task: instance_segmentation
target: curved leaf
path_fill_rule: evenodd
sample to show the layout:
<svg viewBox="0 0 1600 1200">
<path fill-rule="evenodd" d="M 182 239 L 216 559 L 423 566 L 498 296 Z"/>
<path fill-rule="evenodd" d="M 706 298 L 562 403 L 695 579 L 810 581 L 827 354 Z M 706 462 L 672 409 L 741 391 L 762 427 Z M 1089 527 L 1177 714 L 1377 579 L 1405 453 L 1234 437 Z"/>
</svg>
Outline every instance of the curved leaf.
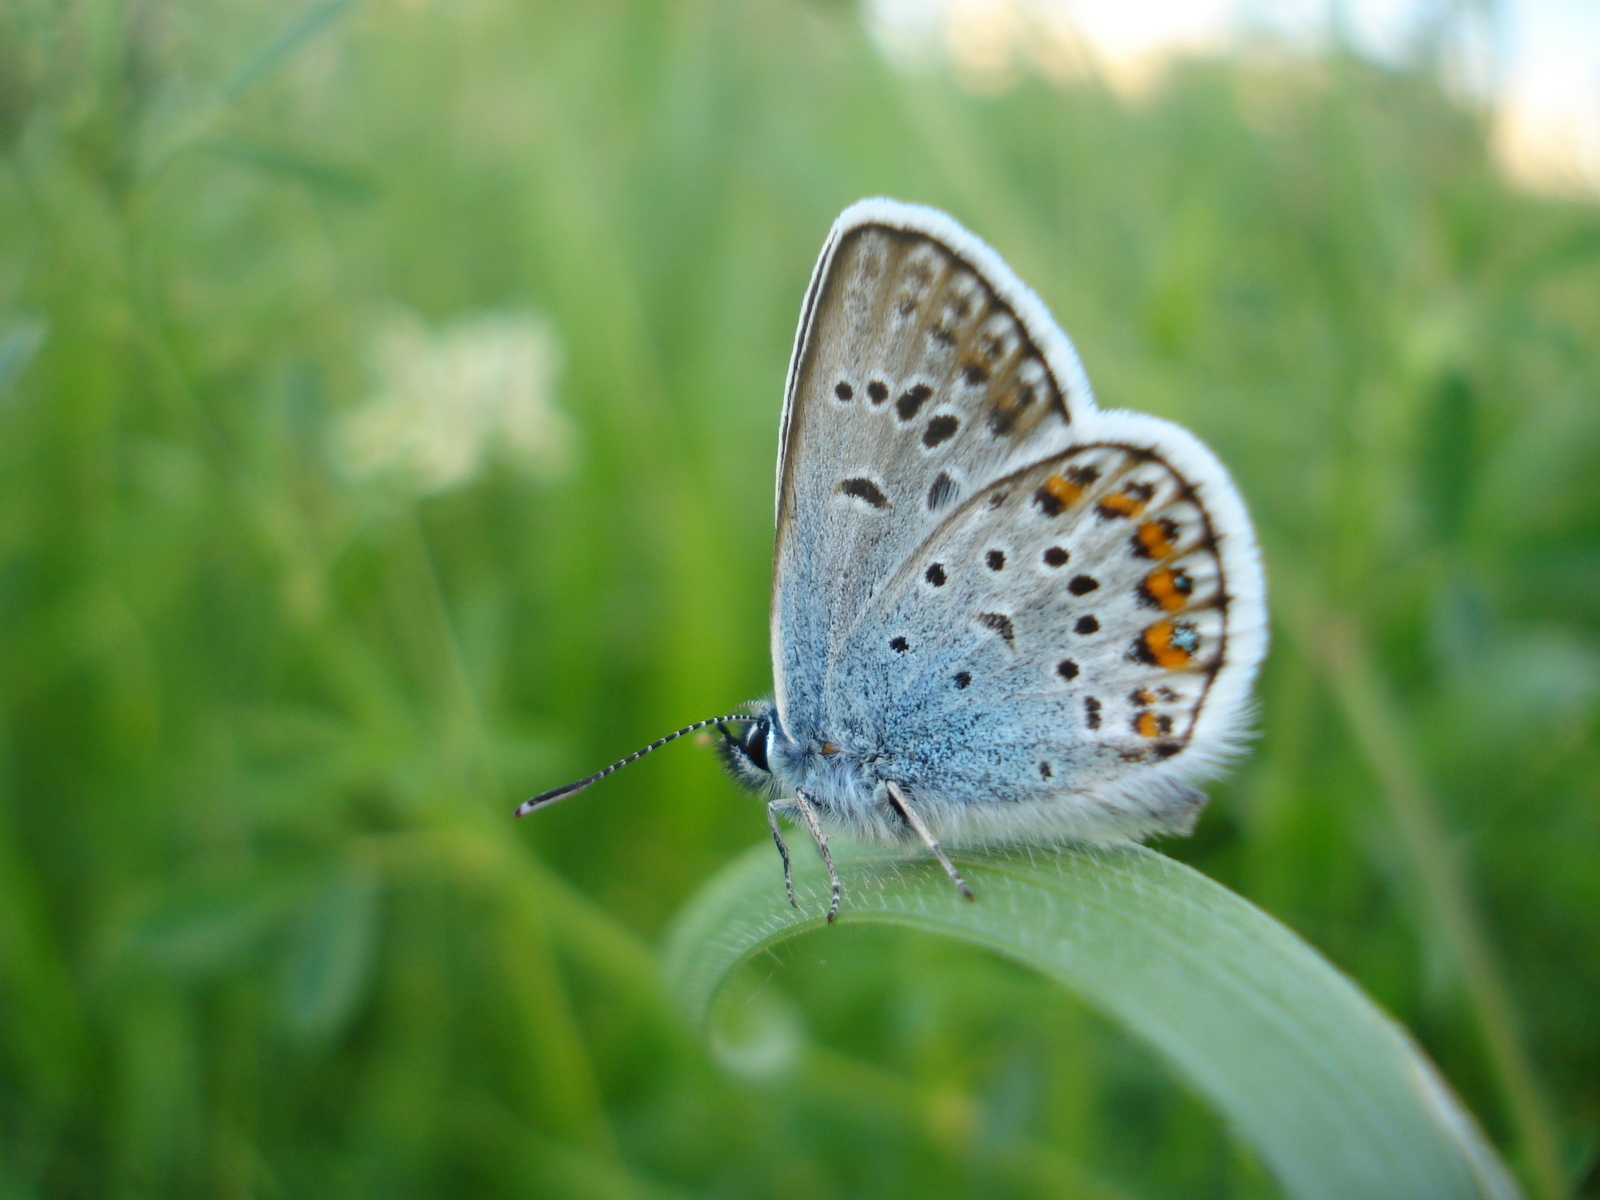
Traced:
<svg viewBox="0 0 1600 1200">
<path fill-rule="evenodd" d="M 954 936 L 1031 966 L 1060 983 L 1158 1052 L 1225 1118 L 1294 1197 L 1336 1200 L 1516 1196 L 1517 1190 L 1470 1118 L 1411 1039 L 1348 979 L 1287 928 L 1212 880 L 1145 847 L 969 854 L 959 861 L 979 900 L 966 904 L 932 862 L 864 851 L 835 850 L 846 890 L 840 921 L 896 924 Z M 755 847 L 706 885 L 680 914 L 666 944 L 669 984 L 698 1021 L 707 1021 L 716 993 L 735 966 L 777 942 L 824 925 L 826 883 L 816 866 L 796 873 L 799 913 L 787 906 L 771 846 Z"/>
</svg>

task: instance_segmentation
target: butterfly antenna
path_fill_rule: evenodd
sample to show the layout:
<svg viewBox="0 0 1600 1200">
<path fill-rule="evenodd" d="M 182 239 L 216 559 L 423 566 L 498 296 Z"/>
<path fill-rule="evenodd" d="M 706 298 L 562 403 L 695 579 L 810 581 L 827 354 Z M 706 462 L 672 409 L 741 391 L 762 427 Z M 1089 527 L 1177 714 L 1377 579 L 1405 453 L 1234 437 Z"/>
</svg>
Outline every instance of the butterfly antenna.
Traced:
<svg viewBox="0 0 1600 1200">
<path fill-rule="evenodd" d="M 599 780 L 679 738 L 710 726 L 733 721 L 752 721 L 757 719 L 747 714 L 735 714 L 706 719 L 684 727 L 661 738 L 583 779 L 538 795 L 521 803 L 515 811 L 515 816 L 521 817 L 580 792 Z"/>
</svg>

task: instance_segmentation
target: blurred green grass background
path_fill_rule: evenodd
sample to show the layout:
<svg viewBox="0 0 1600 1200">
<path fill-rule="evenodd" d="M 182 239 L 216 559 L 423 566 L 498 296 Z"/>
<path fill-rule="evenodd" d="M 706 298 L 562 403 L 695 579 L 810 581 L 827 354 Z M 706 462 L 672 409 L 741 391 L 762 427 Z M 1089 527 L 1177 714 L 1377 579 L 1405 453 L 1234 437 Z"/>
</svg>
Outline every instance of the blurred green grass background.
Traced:
<svg viewBox="0 0 1600 1200">
<path fill-rule="evenodd" d="M 0 10 L 0 1196 L 1265 1197 L 1264 1174 L 1154 1059 L 1046 983 L 978 953 L 890 931 L 838 929 L 794 944 L 743 1002 L 745 1030 L 707 1049 L 663 1003 L 652 943 L 676 906 L 764 825 L 704 752 L 681 746 L 532 821 L 511 822 L 514 802 L 769 688 L 766 619 L 776 414 L 801 291 L 831 217 L 856 197 L 882 193 L 944 207 L 998 248 L 1074 336 L 1102 403 L 1154 411 L 1195 428 L 1230 465 L 1261 527 L 1276 616 L 1256 746 L 1215 796 L 1195 838 L 1163 845 L 1300 930 L 1414 1031 L 1538 1197 L 1600 1194 L 1600 739 L 1600 204 L 1517 192 L 1487 156 L 1485 115 L 1450 97 L 1430 59 L 1380 67 L 1339 49 L 1192 62 L 1132 101 L 1093 77 L 972 94 L 942 71 L 897 75 L 848 5 L 814 0 L 259 4 L 14 0 Z M 425 411 L 456 459 L 381 473 Z M 521 378 L 521 417 L 474 426 L 467 398 Z"/>
</svg>

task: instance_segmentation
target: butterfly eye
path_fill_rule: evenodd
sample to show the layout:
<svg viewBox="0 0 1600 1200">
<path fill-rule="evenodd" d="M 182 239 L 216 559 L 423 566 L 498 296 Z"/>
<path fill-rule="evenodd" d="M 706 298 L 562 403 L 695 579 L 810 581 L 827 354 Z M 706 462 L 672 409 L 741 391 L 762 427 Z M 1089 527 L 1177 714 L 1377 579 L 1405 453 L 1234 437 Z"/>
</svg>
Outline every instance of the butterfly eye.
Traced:
<svg viewBox="0 0 1600 1200">
<path fill-rule="evenodd" d="M 755 766 L 764 771 L 769 771 L 769 745 L 772 731 L 768 722 L 763 720 L 754 723 L 746 734 L 742 746 L 746 755 Z"/>
</svg>

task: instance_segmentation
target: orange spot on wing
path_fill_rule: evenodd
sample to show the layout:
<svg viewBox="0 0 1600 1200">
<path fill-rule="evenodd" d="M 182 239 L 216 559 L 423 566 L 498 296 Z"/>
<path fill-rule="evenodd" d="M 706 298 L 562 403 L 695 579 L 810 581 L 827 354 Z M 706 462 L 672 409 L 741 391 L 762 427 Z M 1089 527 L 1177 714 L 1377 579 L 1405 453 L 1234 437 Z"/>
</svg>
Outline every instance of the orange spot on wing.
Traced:
<svg viewBox="0 0 1600 1200">
<path fill-rule="evenodd" d="M 1158 725 L 1155 715 L 1147 710 L 1137 714 L 1135 729 L 1139 735 L 1146 738 L 1154 738 L 1159 734 Z"/>
<path fill-rule="evenodd" d="M 1193 658 L 1192 652 L 1175 641 L 1176 629 L 1172 621 L 1161 621 L 1147 629 L 1142 636 L 1143 643 L 1156 665 L 1171 670 L 1183 667 Z"/>
<path fill-rule="evenodd" d="M 838 754 L 838 748 L 828 741 L 824 741 L 820 749 L 822 754 L 826 756 L 832 756 Z"/>
<path fill-rule="evenodd" d="M 1168 557 L 1174 549 L 1172 538 L 1175 532 L 1167 521 L 1149 521 L 1139 525 L 1136 537 L 1150 558 L 1161 559 Z"/>
<path fill-rule="evenodd" d="M 1138 496 L 1127 491 L 1106 495 L 1099 503 L 1100 510 L 1109 516 L 1130 517 L 1138 515 L 1146 507 L 1146 501 Z"/>
<path fill-rule="evenodd" d="M 1076 502 L 1083 495 L 1083 488 L 1059 475 L 1051 475 L 1044 482 L 1042 486 L 1043 490 L 1065 507 Z"/>
<path fill-rule="evenodd" d="M 1145 588 L 1149 595 L 1162 609 L 1171 612 L 1182 608 L 1192 587 L 1186 575 L 1181 575 L 1168 568 L 1163 567 L 1147 576 L 1145 582 Z"/>
</svg>

